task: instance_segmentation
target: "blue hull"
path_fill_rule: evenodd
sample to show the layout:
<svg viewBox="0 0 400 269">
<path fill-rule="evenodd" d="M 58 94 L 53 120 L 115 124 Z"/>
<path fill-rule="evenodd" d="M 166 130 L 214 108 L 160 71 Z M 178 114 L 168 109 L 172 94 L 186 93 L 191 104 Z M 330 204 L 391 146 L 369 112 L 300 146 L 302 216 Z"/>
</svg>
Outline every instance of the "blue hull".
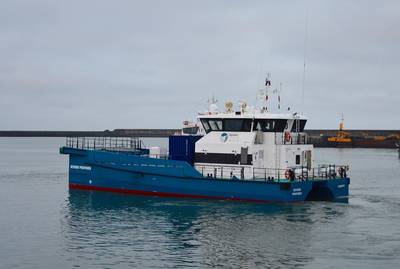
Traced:
<svg viewBox="0 0 400 269">
<path fill-rule="evenodd" d="M 150 158 L 131 153 L 96 150 L 90 150 L 62 147 L 59 152 L 69 155 L 69 184 L 70 188 L 128 193 L 132 194 L 177 197 L 222 199 L 248 201 L 271 202 L 293 202 L 309 200 L 333 200 L 348 197 L 348 188 L 350 180 L 348 178 L 342 179 L 316 180 L 289 182 L 270 182 L 230 179 L 212 179 L 204 177 L 188 163 L 183 161 L 166 160 Z"/>
</svg>

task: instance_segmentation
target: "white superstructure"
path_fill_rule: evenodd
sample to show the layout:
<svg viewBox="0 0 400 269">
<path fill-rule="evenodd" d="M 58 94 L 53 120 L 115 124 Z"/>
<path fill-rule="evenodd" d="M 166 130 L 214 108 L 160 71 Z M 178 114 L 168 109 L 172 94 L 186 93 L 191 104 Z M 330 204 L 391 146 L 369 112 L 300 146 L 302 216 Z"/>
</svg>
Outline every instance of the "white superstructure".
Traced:
<svg viewBox="0 0 400 269">
<path fill-rule="evenodd" d="M 304 176 L 313 166 L 313 145 L 307 143 L 307 137 L 304 131 L 307 118 L 297 113 L 271 113 L 267 111 L 266 106 L 258 109 L 248 109 L 243 102 L 238 110 L 234 110 L 231 102 L 226 102 L 225 111 L 219 112 L 214 104 L 212 109 L 198 116 L 205 135 L 195 144 L 195 167 L 204 174 L 211 177 L 236 178 L 263 178 L 274 179 L 288 177 L 288 170 L 294 171 L 297 178 L 299 173 Z"/>
</svg>

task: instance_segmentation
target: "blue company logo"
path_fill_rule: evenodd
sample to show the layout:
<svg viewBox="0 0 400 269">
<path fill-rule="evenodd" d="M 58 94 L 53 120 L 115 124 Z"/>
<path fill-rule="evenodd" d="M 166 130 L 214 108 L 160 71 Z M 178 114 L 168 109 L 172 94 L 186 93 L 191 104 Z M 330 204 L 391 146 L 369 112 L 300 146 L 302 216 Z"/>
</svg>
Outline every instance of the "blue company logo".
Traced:
<svg viewBox="0 0 400 269">
<path fill-rule="evenodd" d="M 220 138 L 222 142 L 226 142 L 228 138 L 229 134 L 228 136 L 228 133 L 222 133 L 220 137 Z"/>
</svg>

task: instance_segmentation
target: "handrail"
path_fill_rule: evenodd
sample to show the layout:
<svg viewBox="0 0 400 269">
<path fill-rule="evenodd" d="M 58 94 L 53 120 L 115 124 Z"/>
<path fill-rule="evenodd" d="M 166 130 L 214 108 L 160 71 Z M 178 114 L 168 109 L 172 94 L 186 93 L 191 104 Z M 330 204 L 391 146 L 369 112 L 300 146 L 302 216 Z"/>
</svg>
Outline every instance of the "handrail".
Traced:
<svg viewBox="0 0 400 269">
<path fill-rule="evenodd" d="M 253 181 L 274 181 L 278 182 L 283 181 L 297 181 L 329 179 L 347 178 L 347 173 L 349 169 L 348 165 L 323 164 L 310 169 L 304 166 L 291 167 L 286 169 L 268 168 L 254 168 L 246 165 L 238 166 L 212 165 L 210 164 L 196 164 L 194 168 L 205 177 L 209 178 L 222 179 L 255 180 Z"/>
<path fill-rule="evenodd" d="M 305 133 L 298 133 L 292 132 L 291 131 L 290 136 L 285 137 L 285 133 L 276 133 L 275 136 L 275 144 L 280 145 L 291 145 L 308 144 L 308 135 Z"/>
<path fill-rule="evenodd" d="M 66 137 L 66 146 L 68 147 L 80 149 L 91 149 L 104 150 L 125 151 L 136 151 L 144 148 L 143 142 L 139 139 L 134 137 Z"/>
</svg>

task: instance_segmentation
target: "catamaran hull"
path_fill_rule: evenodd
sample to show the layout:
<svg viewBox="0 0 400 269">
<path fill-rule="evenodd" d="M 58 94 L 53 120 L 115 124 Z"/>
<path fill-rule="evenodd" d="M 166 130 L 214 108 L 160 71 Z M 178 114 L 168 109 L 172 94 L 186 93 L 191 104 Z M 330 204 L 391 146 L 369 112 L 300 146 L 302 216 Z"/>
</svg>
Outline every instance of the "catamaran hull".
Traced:
<svg viewBox="0 0 400 269">
<path fill-rule="evenodd" d="M 202 198 L 262 202 L 295 202 L 309 200 L 334 200 L 348 196 L 349 179 L 338 179 L 286 182 L 267 182 L 251 180 L 223 179 L 205 178 L 188 163 L 181 161 L 164 160 L 144 157 L 125 152 L 117 152 L 97 150 L 88 150 L 63 147 L 61 153 L 69 155 L 69 188 L 76 189 L 117 192 L 129 194 L 189 198 Z"/>
</svg>

